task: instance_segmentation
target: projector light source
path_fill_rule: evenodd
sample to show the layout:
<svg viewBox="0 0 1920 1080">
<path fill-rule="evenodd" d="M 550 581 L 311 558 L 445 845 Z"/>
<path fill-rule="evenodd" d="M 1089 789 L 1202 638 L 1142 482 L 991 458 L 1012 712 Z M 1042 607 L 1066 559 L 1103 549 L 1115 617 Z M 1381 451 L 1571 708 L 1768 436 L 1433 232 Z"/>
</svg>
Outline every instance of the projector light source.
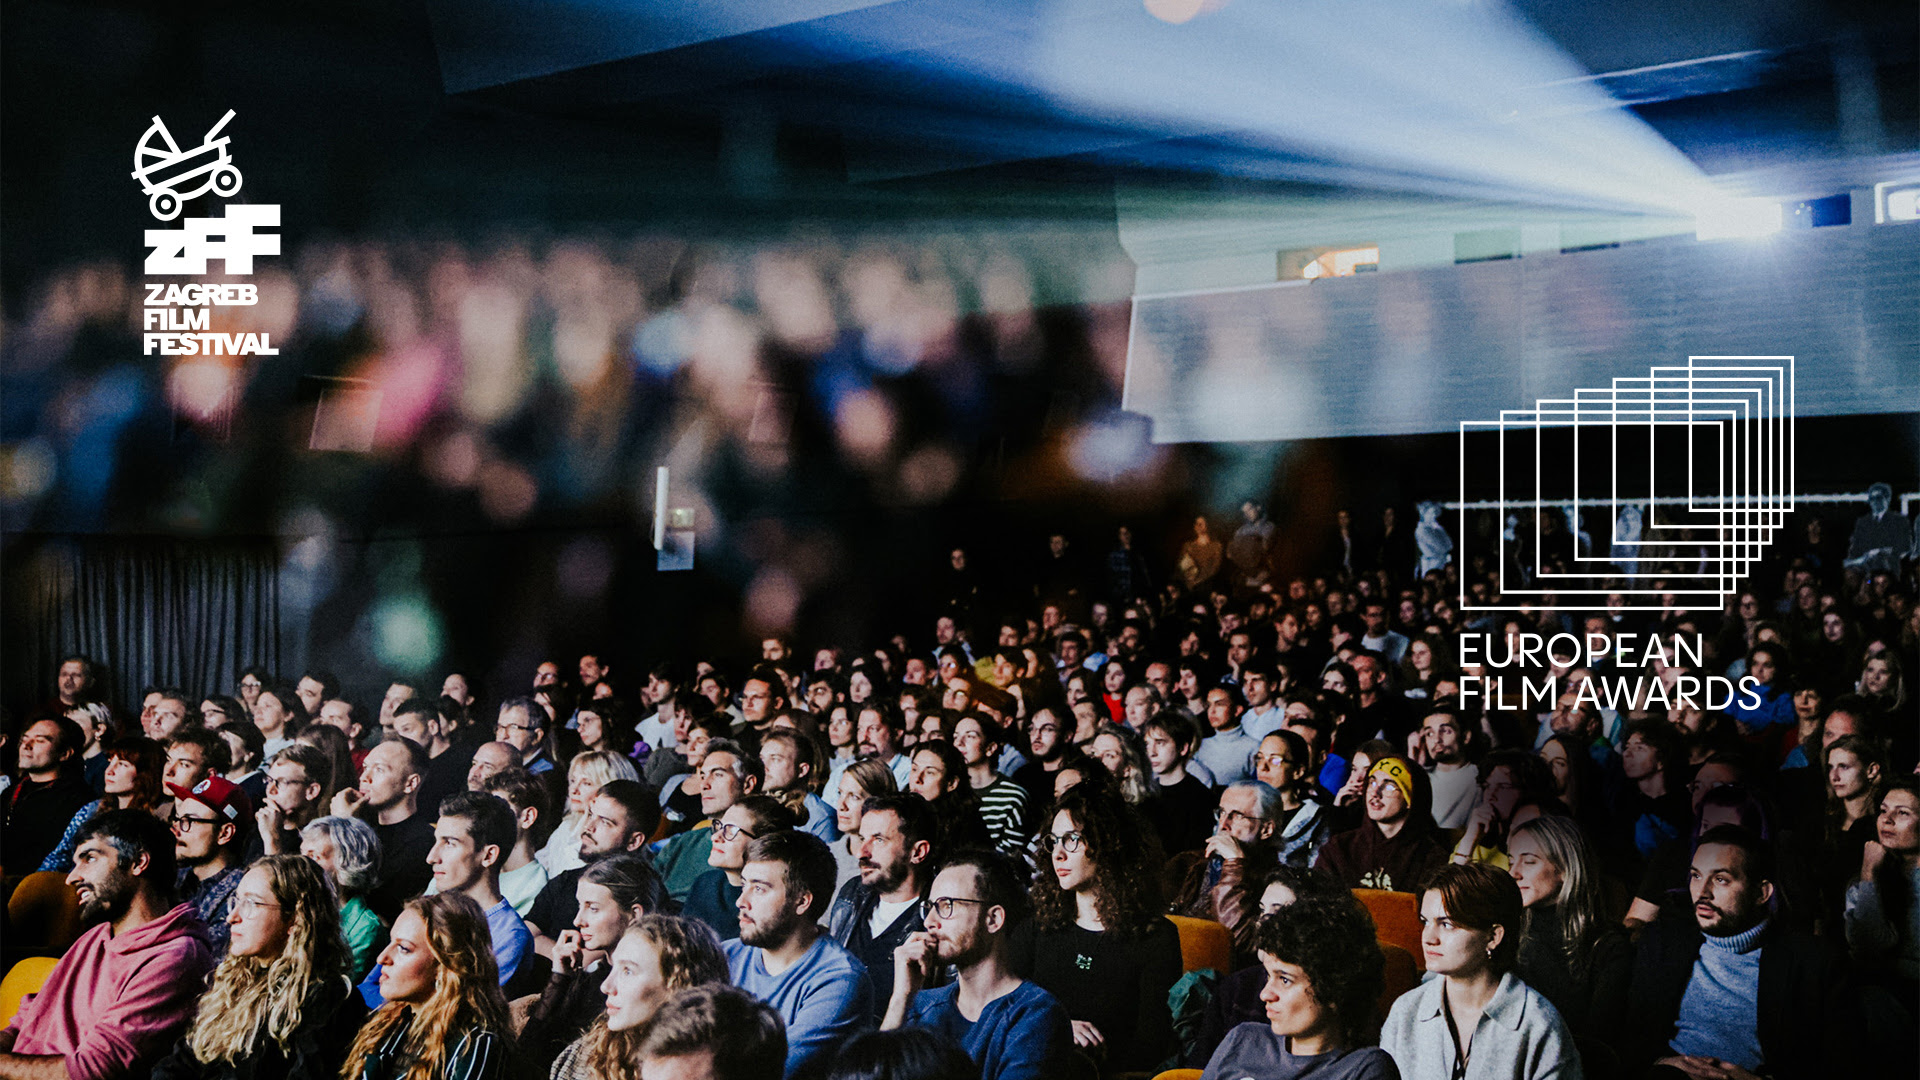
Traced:
<svg viewBox="0 0 1920 1080">
<path fill-rule="evenodd" d="M 1705 204 L 1695 214 L 1697 240 L 1711 240 L 1760 237 L 1781 231 L 1783 221 L 1783 210 L 1781 204 L 1758 199 L 1729 199 Z"/>
<path fill-rule="evenodd" d="M 1908 222 L 1920 220 L 1920 180 L 1909 179 L 1900 181 L 1888 181 L 1875 184 L 1876 223 Z"/>
</svg>

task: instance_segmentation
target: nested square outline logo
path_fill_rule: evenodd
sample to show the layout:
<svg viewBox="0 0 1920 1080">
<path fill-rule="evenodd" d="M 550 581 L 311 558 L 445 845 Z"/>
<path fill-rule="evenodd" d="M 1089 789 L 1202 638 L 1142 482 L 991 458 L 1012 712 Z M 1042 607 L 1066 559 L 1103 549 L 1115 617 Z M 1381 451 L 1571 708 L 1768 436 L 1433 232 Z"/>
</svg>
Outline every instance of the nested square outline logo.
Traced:
<svg viewBox="0 0 1920 1080">
<path fill-rule="evenodd" d="M 1615 378 L 1609 387 L 1573 389 L 1570 396 L 1538 399 L 1532 408 L 1501 410 L 1498 419 L 1460 421 L 1459 567 L 1483 555 L 1494 569 L 1497 597 L 1477 604 L 1463 573 L 1458 597 L 1462 612 L 1718 610 L 1740 586 L 1795 507 L 1794 356 L 1692 355 L 1685 365 L 1652 366 L 1647 375 Z M 1469 435 L 1489 431 L 1497 442 L 1495 476 L 1482 476 L 1479 458 L 1471 478 L 1483 489 L 1489 478 L 1498 486 L 1495 500 L 1469 499 Z M 1553 510 L 1565 514 L 1572 565 L 1546 564 L 1541 524 Z M 1490 538 L 1467 529 L 1469 510 L 1497 510 L 1497 525 Z M 1611 531 L 1604 555 L 1585 538 L 1581 521 L 1605 520 Z M 1572 453 L 1546 452 L 1544 432 L 1571 428 Z M 1661 467 L 1660 454 L 1676 454 L 1683 445 L 1687 461 Z M 1622 474 L 1623 451 L 1630 451 L 1634 466 Z"/>
</svg>

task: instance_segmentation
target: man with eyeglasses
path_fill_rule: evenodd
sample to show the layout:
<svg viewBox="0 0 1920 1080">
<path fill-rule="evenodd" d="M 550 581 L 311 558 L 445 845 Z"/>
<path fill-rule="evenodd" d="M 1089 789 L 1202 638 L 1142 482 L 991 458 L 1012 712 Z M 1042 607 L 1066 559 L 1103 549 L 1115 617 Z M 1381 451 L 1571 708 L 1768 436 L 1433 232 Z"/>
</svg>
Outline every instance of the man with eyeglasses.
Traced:
<svg viewBox="0 0 1920 1080">
<path fill-rule="evenodd" d="M 1174 914 L 1217 921 L 1235 933 L 1236 941 L 1250 938 L 1250 924 L 1257 916 L 1257 895 L 1247 895 L 1279 861 L 1273 841 L 1279 813 L 1279 794 L 1273 787 L 1258 781 L 1241 781 L 1224 789 L 1212 814 L 1213 832 L 1206 840 L 1203 850 L 1178 861 L 1185 867 L 1168 909 Z"/>
<path fill-rule="evenodd" d="M 495 727 L 494 739 L 512 745 L 522 756 L 521 767 L 537 775 L 553 771 L 556 765 L 547 752 L 547 736 L 548 717 L 544 708 L 531 697 L 511 698 L 500 706 Z"/>
<path fill-rule="evenodd" d="M 925 929 L 908 937 L 894 952 L 893 986 L 881 1024 L 882 1031 L 907 1026 L 925 1027 L 966 1051 L 980 1067 L 981 1080 L 1036 1080 L 1069 1074 L 1073 1043 L 1069 1015 L 1051 993 L 1014 973 L 1007 957 L 1011 933 L 1031 912 L 1024 874 L 1006 855 L 976 851 L 951 858 L 938 872 L 922 910 Z M 957 974 L 954 982 L 944 987 L 922 989 L 950 966 Z"/>
<path fill-rule="evenodd" d="M 1365 818 L 1361 825 L 1332 837 L 1321 849 L 1313 868 L 1344 887 L 1411 892 L 1447 859 L 1446 852 L 1433 840 L 1430 811 L 1431 795 L 1424 772 L 1400 756 L 1384 756 L 1370 767 L 1365 788 Z"/>
<path fill-rule="evenodd" d="M 864 963 L 875 986 L 875 1021 L 893 992 L 894 950 L 923 929 L 920 902 L 925 894 L 938 825 L 934 811 L 922 797 L 907 793 L 868 798 L 862 809 L 857 846 L 859 874 L 842 885 L 827 916 L 828 933 Z"/>
<path fill-rule="evenodd" d="M 207 927 L 215 961 L 225 956 L 229 943 L 228 904 L 248 866 L 244 857 L 248 823 L 254 818 L 251 801 L 243 790 L 221 776 L 208 776 L 190 789 L 170 782 L 166 786 L 175 801 L 170 819 L 175 843 L 175 860 L 179 868 L 175 888 L 180 899 L 192 905 Z"/>
<path fill-rule="evenodd" d="M 298 854 L 301 846 L 301 829 L 325 813 L 325 784 L 318 778 L 328 775 L 331 764 L 325 752 L 310 744 L 299 742 L 277 753 L 268 766 L 265 795 L 254 817 L 265 854 Z"/>
</svg>

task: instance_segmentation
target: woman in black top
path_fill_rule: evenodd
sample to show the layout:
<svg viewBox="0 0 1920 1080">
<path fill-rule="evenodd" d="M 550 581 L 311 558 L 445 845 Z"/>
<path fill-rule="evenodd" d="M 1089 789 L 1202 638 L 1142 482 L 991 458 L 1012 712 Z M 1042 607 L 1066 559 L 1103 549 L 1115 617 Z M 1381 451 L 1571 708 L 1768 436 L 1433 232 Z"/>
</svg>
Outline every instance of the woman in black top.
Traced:
<svg viewBox="0 0 1920 1080">
<path fill-rule="evenodd" d="M 1016 932 L 1011 958 L 1015 969 L 1054 995 L 1069 1014 L 1076 1046 L 1099 1062 L 1102 1073 L 1156 1071 L 1171 1047 L 1171 1019 L 1166 996 L 1183 971 L 1178 933 L 1162 914 L 1154 868 L 1160 864 L 1158 844 L 1121 797 L 1107 786 L 1082 784 L 1070 790 L 1055 804 L 1041 841 L 1049 857 L 1033 889 L 1036 915 Z"/>
<path fill-rule="evenodd" d="M 341 1076 L 346 1080 L 498 1080 L 508 1074 L 506 1059 L 511 1052 L 508 1011 L 501 989 L 486 917 L 478 903 L 462 893 L 448 892 L 409 900 L 393 925 L 390 941 L 377 960 L 383 969 L 378 985 L 386 1003 L 369 1019 L 352 1044 Z"/>
<path fill-rule="evenodd" d="M 271 1077 L 277 1080 L 331 1080 L 339 1074 L 346 1049 L 368 1012 L 348 977 L 349 956 L 341 937 L 337 905 L 324 874 L 315 863 L 298 855 L 273 855 L 256 862 L 242 878 L 234 893 L 229 953 L 214 972 L 190 1030 L 152 1073 L 156 1080 L 235 1080 L 242 1077 Z"/>
<path fill-rule="evenodd" d="M 666 898 L 661 877 L 644 855 L 625 853 L 602 859 L 586 867 L 576 885 L 578 908 L 572 928 L 560 933 L 553 948 L 551 971 L 547 985 L 530 1007 L 518 1038 L 522 1065 L 543 1075 L 557 1056 L 605 1012 L 605 999 L 600 987 L 607 974 L 605 962 L 588 962 L 588 958 L 608 956 L 626 931 L 642 916 L 661 912 Z"/>
<path fill-rule="evenodd" d="M 1552 1003 L 1578 1041 L 1610 1044 L 1618 1035 L 1625 1017 L 1626 993 L 1632 977 L 1633 951 L 1624 932 L 1605 912 L 1598 862 L 1585 836 L 1571 818 L 1542 816 L 1515 827 L 1509 839 L 1510 874 L 1519 887 L 1526 913 L 1515 965 L 1516 975 Z"/>
</svg>

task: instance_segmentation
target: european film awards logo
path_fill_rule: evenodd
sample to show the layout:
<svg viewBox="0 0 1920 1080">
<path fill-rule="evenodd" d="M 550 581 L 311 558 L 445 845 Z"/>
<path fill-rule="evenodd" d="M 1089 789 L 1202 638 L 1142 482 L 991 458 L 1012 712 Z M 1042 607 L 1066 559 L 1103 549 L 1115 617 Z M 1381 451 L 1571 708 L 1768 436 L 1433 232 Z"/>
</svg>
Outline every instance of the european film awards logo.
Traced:
<svg viewBox="0 0 1920 1080">
<path fill-rule="evenodd" d="M 1632 632 L 1622 613 L 1718 610 L 1741 587 L 1794 506 L 1794 358 L 1790 356 L 1689 356 L 1685 366 L 1654 366 L 1646 376 L 1615 378 L 1609 387 L 1575 389 L 1569 397 L 1538 399 L 1531 409 L 1502 410 L 1498 419 L 1463 421 L 1460 436 L 1462 611 L 1514 613 L 1494 623 L 1497 632 L 1463 633 L 1458 644 L 1461 698 L 1494 709 L 1541 710 L 1565 704 L 1563 689 L 1575 695 L 1574 706 L 1619 710 L 1690 705 L 1710 709 L 1760 704 L 1759 682 L 1750 674 L 1737 682 L 1704 672 L 1705 643 L 1700 634 Z M 1497 511 L 1490 531 L 1469 530 L 1469 510 Z M 1577 623 L 1548 612 L 1599 612 Z"/>
<path fill-rule="evenodd" d="M 221 217 L 179 217 L 188 202 L 209 194 L 224 200 L 239 194 L 244 176 L 233 160 L 229 137 L 221 133 L 236 115 L 229 109 L 196 145 L 183 150 L 161 117 L 156 115 L 135 148 L 133 178 L 147 197 L 149 212 L 162 222 L 180 219 L 180 227 L 145 230 L 145 274 L 160 277 L 198 277 L 216 273 L 226 278 L 251 276 L 255 257 L 281 253 L 280 220 L 280 206 L 224 203 Z M 226 356 L 277 355 L 266 333 L 213 333 L 212 308 L 257 305 L 258 287 L 246 282 L 191 283 L 147 281 L 143 319 L 143 354 L 178 356 Z"/>
</svg>

